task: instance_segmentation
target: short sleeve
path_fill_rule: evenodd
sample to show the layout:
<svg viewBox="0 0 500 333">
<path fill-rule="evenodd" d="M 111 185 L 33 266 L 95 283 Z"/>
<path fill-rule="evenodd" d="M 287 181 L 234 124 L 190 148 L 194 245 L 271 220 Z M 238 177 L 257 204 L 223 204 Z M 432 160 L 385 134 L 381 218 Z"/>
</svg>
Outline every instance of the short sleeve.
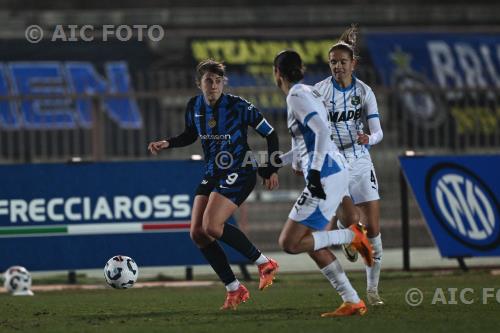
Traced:
<svg viewBox="0 0 500 333">
<path fill-rule="evenodd" d="M 312 107 L 314 102 L 309 100 L 309 98 L 312 98 L 301 92 L 299 93 L 294 93 L 289 95 L 287 99 L 288 106 L 292 111 L 294 116 L 302 125 L 307 126 L 308 121 L 314 116 L 318 114 Z"/>
</svg>

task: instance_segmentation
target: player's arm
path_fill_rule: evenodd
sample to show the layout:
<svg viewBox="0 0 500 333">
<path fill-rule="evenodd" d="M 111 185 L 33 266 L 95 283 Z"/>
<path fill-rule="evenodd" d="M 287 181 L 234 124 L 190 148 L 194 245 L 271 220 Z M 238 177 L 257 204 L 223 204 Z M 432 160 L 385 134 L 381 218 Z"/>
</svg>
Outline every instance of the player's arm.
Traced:
<svg viewBox="0 0 500 333">
<path fill-rule="evenodd" d="M 292 162 L 291 160 L 293 173 L 298 176 L 303 176 L 302 166 L 302 162 L 299 155 L 298 150 L 299 152 L 296 141 L 293 137 L 292 139 L 292 151 L 294 152 L 292 156 Z"/>
<path fill-rule="evenodd" d="M 317 111 L 311 109 L 311 105 L 315 105 L 308 102 L 308 98 L 313 98 L 303 94 L 299 94 L 295 96 L 290 96 L 290 103 L 295 116 L 303 125 L 308 127 L 315 135 L 314 149 L 310 169 L 308 172 L 307 181 L 307 186 L 313 197 L 317 197 L 322 199 L 326 199 L 326 195 L 322 187 L 320 173 L 331 143 L 330 136 L 330 132 L 326 124 L 320 117 Z M 321 112 L 325 110 L 317 110 Z"/>
<path fill-rule="evenodd" d="M 291 150 L 285 153 L 284 153 L 279 156 L 282 164 L 282 166 L 287 166 L 285 165 L 292 164 L 293 166 L 294 160 L 295 150 L 292 148 Z"/>
<path fill-rule="evenodd" d="M 197 140 L 198 135 L 193 119 L 193 111 L 192 105 L 194 100 L 190 100 L 186 109 L 185 120 L 185 128 L 183 132 L 179 135 L 174 137 L 163 140 L 152 142 L 148 145 L 148 150 L 154 155 L 158 154 L 158 152 L 164 149 L 182 147 L 189 145 L 193 143 Z"/>
<path fill-rule="evenodd" d="M 370 135 L 364 133 L 362 134 L 358 134 L 358 142 L 361 144 L 375 145 L 381 141 L 383 137 L 383 132 L 381 126 L 376 99 L 374 94 L 372 90 L 370 90 L 366 97 L 365 104 L 367 114 L 367 118 L 368 126 L 370 131 Z"/>
<path fill-rule="evenodd" d="M 292 169 L 294 173 L 294 174 L 302 176 L 302 171 L 301 162 L 299 157 L 298 148 L 294 139 L 292 137 L 292 146 L 291 150 L 287 152 L 282 154 L 279 156 L 282 164 L 282 166 L 287 166 L 285 165 L 291 164 Z"/>
<path fill-rule="evenodd" d="M 330 136 L 330 132 L 327 126 L 317 114 L 311 116 L 306 125 L 315 133 L 315 147 L 310 169 L 307 178 L 308 183 L 307 186 L 313 196 L 323 199 L 326 199 L 326 194 L 323 189 L 320 179 L 320 173 L 328 151 L 329 146 L 331 143 Z"/>
<path fill-rule="evenodd" d="M 280 155 L 279 146 L 279 141 L 278 136 L 275 130 L 259 111 L 252 105 L 247 106 L 249 125 L 260 135 L 266 139 L 267 143 L 267 157 L 266 166 L 259 168 L 259 175 L 265 179 L 269 179 L 282 165 L 282 162 L 279 156 Z"/>
</svg>

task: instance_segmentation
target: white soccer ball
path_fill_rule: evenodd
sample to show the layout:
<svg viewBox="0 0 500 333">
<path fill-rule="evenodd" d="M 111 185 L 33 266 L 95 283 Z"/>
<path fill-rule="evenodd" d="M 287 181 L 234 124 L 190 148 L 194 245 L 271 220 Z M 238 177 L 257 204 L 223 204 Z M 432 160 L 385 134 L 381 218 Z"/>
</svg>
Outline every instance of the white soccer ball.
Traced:
<svg viewBox="0 0 500 333">
<path fill-rule="evenodd" d="M 21 266 L 11 266 L 4 274 L 4 286 L 6 290 L 10 293 L 15 296 L 22 296 L 26 295 L 29 296 L 33 295 L 31 288 L 32 281 L 31 276 L 27 269 Z"/>
<path fill-rule="evenodd" d="M 130 257 L 121 255 L 117 255 L 109 259 L 104 268 L 104 273 L 105 279 L 108 285 L 114 288 L 119 289 L 127 289 L 132 287 L 137 280 L 138 276 L 138 267 L 134 260 Z"/>
</svg>

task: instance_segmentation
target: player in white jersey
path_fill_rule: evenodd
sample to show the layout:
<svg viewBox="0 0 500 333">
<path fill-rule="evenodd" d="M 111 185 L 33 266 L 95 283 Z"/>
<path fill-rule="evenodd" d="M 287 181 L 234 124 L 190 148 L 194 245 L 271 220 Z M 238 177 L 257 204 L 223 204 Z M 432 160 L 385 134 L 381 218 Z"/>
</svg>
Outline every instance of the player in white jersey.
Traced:
<svg viewBox="0 0 500 333">
<path fill-rule="evenodd" d="M 299 83 L 304 77 L 302 61 L 297 52 L 287 50 L 278 54 L 274 61 L 274 74 L 277 85 L 287 96 L 288 127 L 292 137 L 292 150 L 280 157 L 285 164 L 291 162 L 295 165 L 300 160 L 307 184 L 291 211 L 279 238 L 279 242 L 284 251 L 291 254 L 307 252 L 343 299 L 343 304 L 335 311 L 322 314 L 323 317 L 331 317 L 365 314 L 367 310 L 365 304 L 351 285 L 339 262 L 328 248 L 332 245 L 352 244 L 366 260 L 367 266 L 372 264 L 371 247 L 362 229 L 354 223 L 349 229 L 328 231 L 323 230 L 333 216 L 342 198 L 346 194 L 348 182 L 348 173 L 346 161 L 331 142 L 330 133 L 327 124 L 327 113 L 320 95 L 312 87 Z"/>
<path fill-rule="evenodd" d="M 317 83 L 315 87 L 322 95 L 326 103 L 334 142 L 348 162 L 350 171 L 349 192 L 351 200 L 347 199 L 343 200 L 342 207 L 347 213 L 342 221 L 337 221 L 337 225 L 342 228 L 358 221 L 356 209 L 353 204 L 360 208 L 367 225 L 369 239 L 373 247 L 374 253 L 374 267 L 366 267 L 367 277 L 367 298 L 370 305 L 384 305 L 378 293 L 378 285 L 380 274 L 382 251 L 382 246 L 379 221 L 379 201 L 378 184 L 373 164 L 370 157 L 369 148 L 382 140 L 383 134 L 380 123 L 376 98 L 371 88 L 353 75 L 356 62 L 355 48 L 357 29 L 354 25 L 341 35 L 340 41 L 331 48 L 328 53 L 329 63 L 332 75 Z M 351 261 L 356 261 L 356 253 L 344 247 L 346 255 Z M 367 121 L 370 135 L 366 133 L 363 126 L 363 118 Z"/>
</svg>

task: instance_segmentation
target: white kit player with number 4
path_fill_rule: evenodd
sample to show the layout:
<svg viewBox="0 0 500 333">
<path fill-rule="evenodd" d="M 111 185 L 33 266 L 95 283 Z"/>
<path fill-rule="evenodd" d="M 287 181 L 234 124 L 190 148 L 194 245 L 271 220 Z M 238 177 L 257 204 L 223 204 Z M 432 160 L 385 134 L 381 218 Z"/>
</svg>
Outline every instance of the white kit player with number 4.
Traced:
<svg viewBox="0 0 500 333">
<path fill-rule="evenodd" d="M 355 205 L 362 211 L 365 218 L 363 222 L 367 224 L 368 236 L 374 250 L 374 267 L 366 267 L 367 277 L 367 294 L 368 302 L 372 305 L 382 305 L 383 301 L 378 294 L 378 285 L 380 273 L 382 256 L 382 245 L 379 221 L 379 189 L 374 167 L 368 149 L 382 140 L 383 136 L 376 99 L 372 90 L 367 84 L 355 77 L 353 73 L 357 60 L 356 51 L 357 27 L 353 26 L 343 33 L 338 43 L 332 46 L 328 53 L 329 64 L 332 75 L 319 82 L 314 86 L 322 95 L 328 111 L 332 137 L 336 145 L 348 162 L 350 174 L 349 185 L 349 194 L 352 201 L 347 198 L 343 200 L 343 211 L 347 213 L 342 216 L 343 221 L 337 220 L 338 227 L 343 228 L 354 223 L 358 223 L 355 218 L 358 214 Z M 347 247 L 343 247 L 346 257 L 351 261 L 356 261 L 357 255 Z M 369 129 L 369 136 L 365 131 L 363 121 L 367 122 Z"/>
<path fill-rule="evenodd" d="M 331 76 L 316 84 L 315 87 L 326 102 L 333 139 L 339 150 L 349 163 L 350 179 L 349 192 L 355 204 L 379 199 L 378 186 L 368 147 L 375 145 L 382 139 L 383 135 L 380 124 L 378 110 L 374 93 L 369 86 L 355 77 L 352 78 L 352 84 L 345 88 L 340 87 Z M 362 113 L 366 111 L 366 117 L 370 131 L 367 144 L 360 144 L 358 137 L 365 135 L 363 127 Z"/>
</svg>

